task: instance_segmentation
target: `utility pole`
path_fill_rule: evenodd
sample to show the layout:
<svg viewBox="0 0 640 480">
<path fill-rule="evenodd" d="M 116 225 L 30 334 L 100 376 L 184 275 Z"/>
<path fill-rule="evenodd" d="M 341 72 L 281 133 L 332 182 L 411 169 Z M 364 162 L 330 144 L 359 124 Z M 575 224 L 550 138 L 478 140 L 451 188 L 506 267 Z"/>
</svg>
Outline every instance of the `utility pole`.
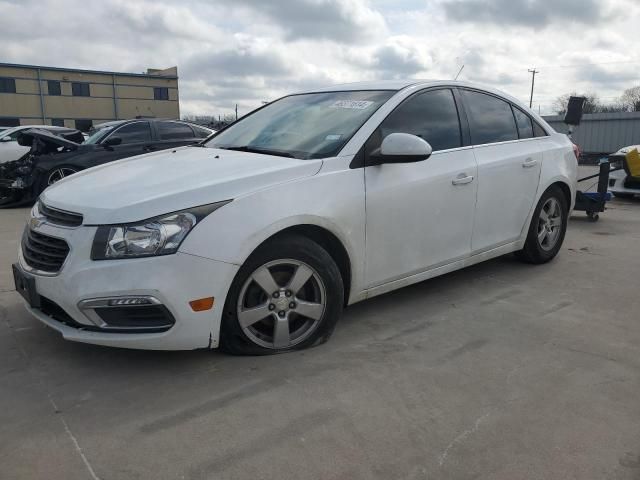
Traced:
<svg viewBox="0 0 640 480">
<path fill-rule="evenodd" d="M 529 69 L 528 72 L 532 74 L 531 97 L 530 95 L 530 108 L 532 108 L 533 98 L 534 89 L 535 83 L 535 78 L 536 74 L 541 73 L 535 69 L 535 66 L 533 69 Z"/>
</svg>

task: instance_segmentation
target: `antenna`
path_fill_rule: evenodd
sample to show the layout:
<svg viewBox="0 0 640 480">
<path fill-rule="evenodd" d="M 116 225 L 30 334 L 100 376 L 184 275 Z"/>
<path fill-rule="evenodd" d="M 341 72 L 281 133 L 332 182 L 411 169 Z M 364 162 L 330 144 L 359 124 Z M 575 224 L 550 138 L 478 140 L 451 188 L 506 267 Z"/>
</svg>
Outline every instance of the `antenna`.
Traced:
<svg viewBox="0 0 640 480">
<path fill-rule="evenodd" d="M 455 77 L 454 80 L 457 80 L 461 73 L 465 67 L 465 65 L 463 64 Z"/>
</svg>

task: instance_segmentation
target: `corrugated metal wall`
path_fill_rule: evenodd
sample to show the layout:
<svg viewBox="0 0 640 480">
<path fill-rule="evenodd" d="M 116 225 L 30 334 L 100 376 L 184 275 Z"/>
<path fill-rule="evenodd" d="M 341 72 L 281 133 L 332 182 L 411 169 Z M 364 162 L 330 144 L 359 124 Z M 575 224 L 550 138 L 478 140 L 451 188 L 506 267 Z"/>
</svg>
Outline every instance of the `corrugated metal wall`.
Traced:
<svg viewBox="0 0 640 480">
<path fill-rule="evenodd" d="M 640 112 L 625 112 L 621 113 L 610 113 L 588 114 L 584 115 L 580 126 L 574 130 L 573 139 L 580 147 L 584 153 L 612 153 L 623 147 L 634 145 L 640 145 Z M 544 118 L 556 131 L 566 133 L 568 128 L 563 122 L 563 116 L 545 116 Z"/>
</svg>

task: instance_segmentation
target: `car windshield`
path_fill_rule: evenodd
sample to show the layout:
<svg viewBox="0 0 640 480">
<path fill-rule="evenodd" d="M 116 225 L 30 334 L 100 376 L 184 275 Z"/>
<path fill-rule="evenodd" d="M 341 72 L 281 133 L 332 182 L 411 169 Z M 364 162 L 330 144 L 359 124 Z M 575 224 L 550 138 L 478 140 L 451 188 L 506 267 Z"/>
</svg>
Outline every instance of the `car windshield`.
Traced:
<svg viewBox="0 0 640 480">
<path fill-rule="evenodd" d="M 241 119 L 216 135 L 206 143 L 206 147 L 245 151 L 303 159 L 324 158 L 336 155 L 345 144 L 374 112 L 396 92 L 386 91 L 349 91 L 302 94 L 285 97 L 270 104 Z"/>
<path fill-rule="evenodd" d="M 24 128 L 22 127 L 10 127 L 4 130 L 0 130 L 0 138 L 7 137 L 11 137 L 14 141 L 17 136 L 17 134 Z"/>
<path fill-rule="evenodd" d="M 103 126 L 99 126 L 90 130 L 88 138 L 82 143 L 89 144 L 98 144 L 107 134 L 113 130 L 114 126 L 112 125 L 107 125 Z"/>
</svg>

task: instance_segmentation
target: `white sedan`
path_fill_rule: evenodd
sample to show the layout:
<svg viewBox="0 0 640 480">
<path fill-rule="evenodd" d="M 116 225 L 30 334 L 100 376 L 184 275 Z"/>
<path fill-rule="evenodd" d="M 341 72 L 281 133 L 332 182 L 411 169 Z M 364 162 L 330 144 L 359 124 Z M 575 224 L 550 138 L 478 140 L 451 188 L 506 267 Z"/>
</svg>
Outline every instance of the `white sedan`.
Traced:
<svg viewBox="0 0 640 480">
<path fill-rule="evenodd" d="M 340 317 L 344 306 L 513 251 L 529 263 L 544 263 L 554 258 L 561 247 L 574 200 L 577 163 L 570 140 L 510 95 L 462 82 L 394 81 L 343 85 L 286 96 L 255 111 L 198 145 L 151 153 L 83 171 L 46 189 L 33 209 L 14 268 L 16 286 L 31 313 L 70 340 L 119 347 L 155 349 L 221 348 L 236 354 L 263 354 L 310 347 L 328 339 Z"/>
<path fill-rule="evenodd" d="M 30 150 L 30 146 L 22 146 L 18 144 L 17 139 L 20 133 L 33 128 L 48 130 L 54 133 L 73 133 L 75 130 L 69 128 L 46 125 L 23 125 L 10 128 L 0 131 L 0 163 L 3 163 L 16 160 L 23 156 Z"/>
</svg>

